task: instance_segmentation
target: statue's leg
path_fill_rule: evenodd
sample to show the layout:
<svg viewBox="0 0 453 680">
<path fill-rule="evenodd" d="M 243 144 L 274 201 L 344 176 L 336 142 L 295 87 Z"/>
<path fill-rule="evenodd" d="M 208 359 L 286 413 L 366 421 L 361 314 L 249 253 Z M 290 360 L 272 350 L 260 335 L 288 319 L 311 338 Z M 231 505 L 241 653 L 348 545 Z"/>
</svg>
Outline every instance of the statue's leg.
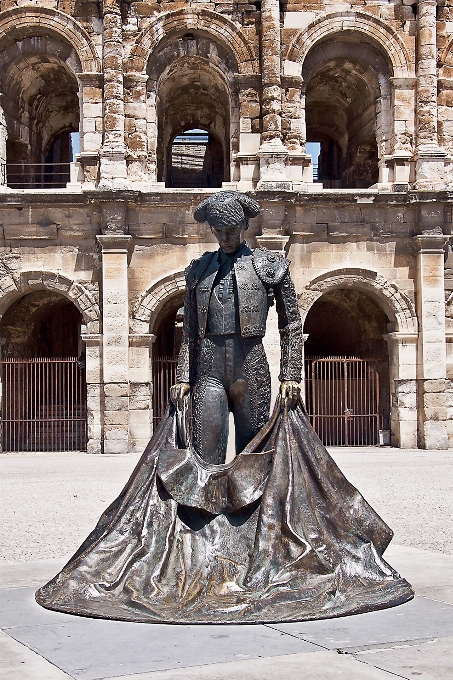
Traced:
<svg viewBox="0 0 453 680">
<path fill-rule="evenodd" d="M 249 387 L 245 379 L 239 378 L 231 386 L 228 392 L 228 395 L 232 404 L 232 408 L 235 426 L 235 438 L 236 454 L 240 453 L 251 440 L 255 433 L 251 421 L 251 400 Z"/>
<path fill-rule="evenodd" d="M 194 396 L 194 445 L 197 452 L 204 461 L 213 464 L 223 464 L 226 458 L 229 418 L 228 399 L 223 384 L 215 377 L 203 377 L 196 384 Z"/>
<path fill-rule="evenodd" d="M 233 405 L 236 433 L 236 450 L 239 454 L 269 419 L 271 388 L 270 373 L 266 355 L 261 340 L 257 338 L 240 338 L 240 345 L 237 349 L 236 356 L 236 372 L 237 382 L 244 381 L 246 386 L 238 392 L 237 405 Z"/>
</svg>

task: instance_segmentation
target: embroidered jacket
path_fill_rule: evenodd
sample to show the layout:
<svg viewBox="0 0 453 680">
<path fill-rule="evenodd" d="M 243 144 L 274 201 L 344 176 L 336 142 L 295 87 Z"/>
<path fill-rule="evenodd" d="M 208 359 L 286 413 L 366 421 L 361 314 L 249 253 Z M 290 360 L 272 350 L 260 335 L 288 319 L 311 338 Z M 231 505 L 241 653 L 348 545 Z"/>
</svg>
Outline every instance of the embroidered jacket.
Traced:
<svg viewBox="0 0 453 680">
<path fill-rule="evenodd" d="M 246 244 L 234 258 L 233 270 L 236 283 L 240 333 L 243 338 L 262 338 L 265 334 L 268 310 L 275 300 L 281 341 L 280 381 L 286 380 L 301 381 L 301 358 L 302 324 L 298 307 L 294 286 L 289 273 L 289 262 L 281 255 L 263 248 L 252 250 Z M 192 384 L 196 381 L 196 377 L 199 349 L 207 330 L 208 311 L 215 280 L 221 264 L 220 250 L 213 252 L 208 252 L 198 259 L 191 262 L 185 273 L 186 277 L 187 290 L 184 302 L 184 315 L 183 336 L 177 370 L 177 382 L 188 382 Z"/>
</svg>

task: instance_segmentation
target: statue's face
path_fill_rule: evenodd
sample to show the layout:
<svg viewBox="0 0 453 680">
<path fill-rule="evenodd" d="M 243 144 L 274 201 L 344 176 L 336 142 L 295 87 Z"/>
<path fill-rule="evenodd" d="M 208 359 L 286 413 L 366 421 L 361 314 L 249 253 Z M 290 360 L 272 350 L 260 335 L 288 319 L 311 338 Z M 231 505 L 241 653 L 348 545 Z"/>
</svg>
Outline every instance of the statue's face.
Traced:
<svg viewBox="0 0 453 680">
<path fill-rule="evenodd" d="M 217 240 L 222 251 L 228 255 L 232 255 L 241 247 L 245 240 L 245 232 L 246 228 L 244 224 L 240 224 L 225 228 L 217 229 L 211 226 L 211 230 Z"/>
</svg>

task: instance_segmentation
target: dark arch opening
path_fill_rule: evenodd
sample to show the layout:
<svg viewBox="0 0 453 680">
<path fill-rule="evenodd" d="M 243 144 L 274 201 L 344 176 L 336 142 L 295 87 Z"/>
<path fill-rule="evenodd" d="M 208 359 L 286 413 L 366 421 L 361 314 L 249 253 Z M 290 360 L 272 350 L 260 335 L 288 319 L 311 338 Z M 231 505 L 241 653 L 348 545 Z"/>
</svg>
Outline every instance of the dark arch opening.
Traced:
<svg viewBox="0 0 453 680">
<path fill-rule="evenodd" d="M 308 356 L 330 356 L 341 355 L 365 358 L 387 357 L 387 346 L 383 335 L 387 333 L 388 317 L 373 299 L 361 291 L 353 289 L 336 289 L 322 295 L 314 304 L 307 315 L 303 331 L 309 335 L 305 345 L 305 351 Z"/>
<path fill-rule="evenodd" d="M 170 156 L 168 164 L 169 171 L 167 186 L 175 188 L 220 188 L 224 180 L 224 151 L 221 143 L 215 135 L 207 130 L 199 129 L 192 129 L 176 134 L 170 144 Z"/>
<path fill-rule="evenodd" d="M 384 149 L 382 142 L 390 133 L 384 134 L 389 118 L 379 112 L 378 104 L 382 97 L 382 85 L 377 74 L 384 74 L 389 79 L 392 74 L 390 62 L 379 46 L 358 32 L 344 31 L 339 35 L 331 35 L 313 46 L 305 58 L 303 66 L 303 77 L 306 84 L 306 127 L 307 141 L 320 143 L 321 147 L 318 171 L 318 177 L 326 188 L 367 188 L 379 181 L 378 147 Z"/>
<path fill-rule="evenodd" d="M 67 300 L 64 296 L 52 291 L 42 290 L 24 295 L 13 303 L 4 314 L 0 324 L 0 333 L 3 339 L 3 356 L 28 358 L 33 357 L 63 358 L 70 357 L 77 357 L 81 354 L 80 328 L 83 320 L 80 312 L 71 301 Z"/>
<path fill-rule="evenodd" d="M 3 393 L 2 398 L 2 445 L 4 451 L 54 451 L 87 450 L 87 395 L 84 358 L 81 354 L 80 331 L 82 316 L 73 303 L 58 293 L 46 290 L 40 290 L 25 295 L 13 302 L 4 315 L 0 324 L 3 354 L 1 364 Z"/>
<path fill-rule="evenodd" d="M 153 329 L 156 339 L 153 345 L 153 425 L 157 426 L 164 413 L 170 394 L 170 388 L 176 381 L 176 367 L 182 339 L 183 311 L 183 303 L 184 291 L 168 299 L 157 316 Z"/>
<path fill-rule="evenodd" d="M 305 369 L 306 403 L 313 425 L 326 445 L 372 445 L 380 443 L 390 443 L 390 389 L 387 345 L 384 336 L 387 332 L 388 317 L 371 297 L 358 289 L 336 289 L 326 293 L 314 303 L 306 318 L 303 331 L 309 336 L 305 344 Z"/>
</svg>

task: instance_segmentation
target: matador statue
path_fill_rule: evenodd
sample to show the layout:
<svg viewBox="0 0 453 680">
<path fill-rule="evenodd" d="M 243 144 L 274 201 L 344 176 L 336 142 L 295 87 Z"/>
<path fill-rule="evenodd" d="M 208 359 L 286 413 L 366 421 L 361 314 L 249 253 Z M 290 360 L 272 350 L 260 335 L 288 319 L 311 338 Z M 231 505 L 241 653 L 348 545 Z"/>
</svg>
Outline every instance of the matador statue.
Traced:
<svg viewBox="0 0 453 680">
<path fill-rule="evenodd" d="M 275 302 L 281 341 L 280 394 L 294 406 L 299 398 L 299 383 L 301 379 L 301 340 L 302 326 L 294 286 L 289 273 L 289 262 L 281 254 L 262 248 L 252 250 L 245 241 L 245 233 L 249 225 L 249 219 L 259 213 L 260 207 L 253 199 L 233 191 L 223 191 L 206 199 L 195 209 L 194 216 L 198 222 L 207 222 L 220 247 L 216 252 L 207 252 L 200 258 L 191 262 L 186 271 L 187 292 L 185 297 L 183 336 L 177 371 L 177 384 L 172 389 L 173 400 L 180 400 L 193 386 L 194 418 L 194 447 L 206 463 L 221 464 L 225 462 L 228 436 L 229 410 L 234 415 L 236 453 L 240 453 L 268 420 L 271 390 L 269 368 L 262 342 L 269 308 Z"/>
<path fill-rule="evenodd" d="M 177 383 L 171 389 L 171 402 L 124 489 L 102 514 L 96 526 L 60 573 L 36 592 L 36 600 L 47 609 L 88 616 L 151 623 L 262 623 L 330 618 L 399 605 L 413 598 L 411 586 L 382 558 L 393 532 L 341 472 L 314 431 L 300 398 L 301 358 L 301 323 L 294 287 L 288 271 L 289 263 L 282 255 L 260 248 L 253 251 L 244 240 L 249 219 L 260 212 L 257 202 L 235 192 L 221 192 L 200 203 L 194 214 L 196 220 L 209 223 L 220 248 L 192 262 L 187 270 L 183 341 L 178 364 Z M 262 343 L 269 308 L 275 301 L 281 338 L 280 391 L 269 419 L 270 375 Z M 234 413 L 237 456 L 225 464 L 229 411 Z"/>
</svg>

